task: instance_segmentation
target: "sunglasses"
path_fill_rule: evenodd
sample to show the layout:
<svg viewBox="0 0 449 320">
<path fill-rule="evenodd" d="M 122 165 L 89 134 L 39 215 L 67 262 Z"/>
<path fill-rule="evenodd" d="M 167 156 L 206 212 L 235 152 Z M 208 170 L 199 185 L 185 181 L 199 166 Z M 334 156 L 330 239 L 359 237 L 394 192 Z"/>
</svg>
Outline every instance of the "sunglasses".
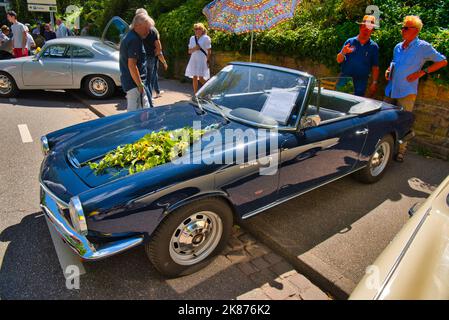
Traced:
<svg viewBox="0 0 449 320">
<path fill-rule="evenodd" d="M 404 31 L 408 31 L 410 29 L 418 29 L 415 27 L 411 27 L 403 26 L 401 29 Z"/>
</svg>

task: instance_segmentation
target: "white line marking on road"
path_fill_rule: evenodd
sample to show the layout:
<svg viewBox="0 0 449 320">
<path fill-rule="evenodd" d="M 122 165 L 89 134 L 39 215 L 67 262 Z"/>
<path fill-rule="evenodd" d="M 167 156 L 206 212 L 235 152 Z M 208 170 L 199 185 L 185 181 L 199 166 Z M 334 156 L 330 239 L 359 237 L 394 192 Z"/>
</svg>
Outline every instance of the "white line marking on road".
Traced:
<svg viewBox="0 0 449 320">
<path fill-rule="evenodd" d="M 13 103 L 14 104 L 18 102 L 19 101 L 15 98 L 9 98 L 10 103 Z"/>
<path fill-rule="evenodd" d="M 33 140 L 30 133 L 28 128 L 26 124 L 22 124 L 18 125 L 19 130 L 23 143 L 29 143 L 33 142 Z"/>
</svg>

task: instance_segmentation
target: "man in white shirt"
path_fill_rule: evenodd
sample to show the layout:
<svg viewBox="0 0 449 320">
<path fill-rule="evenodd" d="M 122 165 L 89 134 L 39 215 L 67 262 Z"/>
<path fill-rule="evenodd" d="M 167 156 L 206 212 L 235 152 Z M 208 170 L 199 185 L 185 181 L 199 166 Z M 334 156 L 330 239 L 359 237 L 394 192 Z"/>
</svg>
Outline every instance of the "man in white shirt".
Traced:
<svg viewBox="0 0 449 320">
<path fill-rule="evenodd" d="M 56 22 L 56 24 L 58 27 L 56 31 L 56 36 L 57 38 L 68 37 L 69 35 L 68 29 L 67 28 L 64 24 L 61 19 L 57 19 Z"/>
<path fill-rule="evenodd" d="M 7 14 L 7 18 L 11 24 L 11 29 L 13 36 L 13 53 L 16 58 L 23 57 L 28 55 L 28 51 L 26 47 L 27 38 L 27 34 L 25 31 L 25 26 L 17 20 L 17 14 L 13 11 L 9 11 Z"/>
</svg>

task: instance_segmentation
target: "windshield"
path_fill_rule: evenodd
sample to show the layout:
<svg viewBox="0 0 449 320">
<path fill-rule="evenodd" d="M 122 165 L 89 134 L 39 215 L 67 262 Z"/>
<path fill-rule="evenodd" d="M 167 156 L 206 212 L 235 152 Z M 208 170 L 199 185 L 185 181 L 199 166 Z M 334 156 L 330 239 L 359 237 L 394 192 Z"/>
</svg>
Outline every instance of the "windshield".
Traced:
<svg viewBox="0 0 449 320">
<path fill-rule="evenodd" d="M 250 65 L 228 65 L 215 76 L 210 79 L 198 93 L 199 98 L 210 101 L 221 107 L 222 111 L 229 117 L 258 125 L 281 126 L 290 126 L 295 123 L 306 93 L 310 78 L 306 76 L 281 70 L 272 69 Z M 204 104 L 205 108 L 212 109 L 211 104 Z"/>
<path fill-rule="evenodd" d="M 115 16 L 110 20 L 106 26 L 101 39 L 103 43 L 104 43 L 116 49 L 119 49 L 120 43 L 125 36 L 129 30 L 129 26 L 124 20 L 119 17 Z"/>
</svg>

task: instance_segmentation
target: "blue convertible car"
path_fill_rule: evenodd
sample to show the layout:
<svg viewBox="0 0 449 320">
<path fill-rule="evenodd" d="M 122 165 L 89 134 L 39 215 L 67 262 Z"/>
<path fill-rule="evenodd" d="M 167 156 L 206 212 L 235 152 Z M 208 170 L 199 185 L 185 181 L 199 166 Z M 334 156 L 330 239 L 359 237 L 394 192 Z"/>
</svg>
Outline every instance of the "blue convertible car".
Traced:
<svg viewBox="0 0 449 320">
<path fill-rule="evenodd" d="M 246 219 L 272 207 L 351 173 L 362 182 L 372 183 L 380 179 L 397 151 L 400 144 L 412 137 L 413 115 L 393 105 L 322 88 L 319 80 L 306 73 L 279 67 L 250 63 L 231 63 L 209 81 L 192 100 L 161 107 L 111 116 L 69 127 L 49 134 L 40 139 L 45 156 L 40 172 L 41 206 L 51 225 L 68 245 L 84 260 L 95 260 L 108 257 L 143 243 L 150 260 L 162 274 L 171 277 L 192 273 L 206 265 L 226 244 L 234 221 Z M 97 163 L 113 150 L 134 143 L 149 133 L 166 132 L 187 127 L 196 127 L 204 131 L 200 138 L 192 140 L 188 148 L 175 159 L 136 173 L 122 168 L 110 168 L 98 173 L 90 164 Z"/>
</svg>

